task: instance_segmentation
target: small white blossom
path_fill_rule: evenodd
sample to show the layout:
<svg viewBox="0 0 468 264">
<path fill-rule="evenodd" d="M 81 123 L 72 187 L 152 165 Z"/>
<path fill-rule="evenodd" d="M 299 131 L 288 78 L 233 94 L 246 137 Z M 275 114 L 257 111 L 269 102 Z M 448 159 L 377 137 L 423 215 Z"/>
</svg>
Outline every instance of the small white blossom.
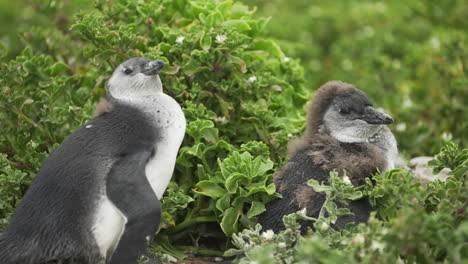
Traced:
<svg viewBox="0 0 468 264">
<path fill-rule="evenodd" d="M 287 245 L 283 242 L 279 242 L 281 243 L 278 243 L 278 247 L 281 248 L 285 248 L 286 246 Z"/>
<path fill-rule="evenodd" d="M 25 106 L 26 105 L 34 103 L 34 100 L 30 98 L 28 100 L 27 98 L 24 102 Z"/>
<path fill-rule="evenodd" d="M 441 136 L 443 140 L 448 141 L 450 141 L 453 137 L 453 135 L 451 133 L 443 132 Z"/>
<path fill-rule="evenodd" d="M 406 123 L 400 123 L 396 126 L 396 130 L 400 132 L 405 131 L 406 129 Z"/>
<path fill-rule="evenodd" d="M 402 104 L 403 108 L 408 108 L 413 106 L 413 102 L 412 101 L 408 96 L 405 96 L 404 100 L 403 98 L 403 102 Z"/>
<path fill-rule="evenodd" d="M 290 61 L 290 58 L 288 57 L 284 57 L 283 59 L 284 60 L 282 61 L 286 63 Z"/>
<path fill-rule="evenodd" d="M 215 257 L 215 259 L 213 259 L 217 262 L 220 262 L 224 260 L 223 258 L 219 257 Z"/>
<path fill-rule="evenodd" d="M 363 244 L 365 241 L 365 239 L 363 235 L 361 234 L 357 234 L 352 240 L 353 243 L 358 244 Z"/>
<path fill-rule="evenodd" d="M 266 240 L 271 240 L 275 234 L 273 231 L 273 230 L 270 229 L 262 233 L 262 237 Z"/>
<path fill-rule="evenodd" d="M 220 35 L 218 34 L 215 39 L 216 42 L 218 43 L 222 43 L 226 41 L 227 39 L 226 35 Z"/>
<path fill-rule="evenodd" d="M 388 233 L 388 229 L 386 228 L 382 228 L 381 233 L 383 235 L 389 234 Z"/>
<path fill-rule="evenodd" d="M 214 120 L 216 122 L 225 125 L 223 124 L 227 124 L 229 121 L 225 118 L 227 117 L 222 116 L 224 117 L 215 117 Z"/>
<path fill-rule="evenodd" d="M 91 125 L 86 125 L 85 129 L 86 128 L 91 128 L 93 126 Z"/>
<path fill-rule="evenodd" d="M 322 222 L 321 226 L 320 227 L 320 231 L 325 232 L 329 229 L 330 226 L 325 222 Z"/>
<path fill-rule="evenodd" d="M 349 177 L 348 176 L 344 176 L 343 178 L 343 182 L 347 184 L 352 184 Z"/>
<path fill-rule="evenodd" d="M 248 78 L 248 82 L 251 83 L 255 82 L 257 79 L 257 77 L 256 76 L 252 76 Z"/>
<path fill-rule="evenodd" d="M 39 144 L 38 143 L 31 140 L 29 143 L 29 145 L 33 147 L 34 148 L 36 148 Z"/>
<path fill-rule="evenodd" d="M 167 260 L 171 262 L 177 262 L 177 258 L 176 258 L 171 255 L 167 254 L 163 254 L 163 257 Z"/>
<path fill-rule="evenodd" d="M 292 137 L 293 135 L 290 133 L 287 134 L 288 137 Z"/>
<path fill-rule="evenodd" d="M 371 245 L 371 249 L 375 251 L 381 251 L 385 248 L 385 244 L 381 242 L 377 241 L 373 240 L 375 241 L 372 241 Z"/>
<path fill-rule="evenodd" d="M 431 38 L 430 42 L 431 46 L 435 49 L 439 49 L 440 45 L 440 40 L 436 37 L 432 37 L 434 38 Z"/>
<path fill-rule="evenodd" d="M 178 44 L 182 44 L 185 38 L 186 37 L 180 36 L 178 37 L 177 38 L 175 42 Z"/>
<path fill-rule="evenodd" d="M 272 85 L 271 88 L 272 90 L 278 92 L 282 92 L 282 90 L 283 90 L 281 86 L 274 84 L 276 85 Z"/>
</svg>

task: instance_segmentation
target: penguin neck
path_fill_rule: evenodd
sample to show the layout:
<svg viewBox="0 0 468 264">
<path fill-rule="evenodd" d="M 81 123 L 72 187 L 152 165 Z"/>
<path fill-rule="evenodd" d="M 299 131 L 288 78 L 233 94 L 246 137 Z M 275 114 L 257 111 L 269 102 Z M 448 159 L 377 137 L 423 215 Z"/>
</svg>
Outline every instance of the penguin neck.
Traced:
<svg viewBox="0 0 468 264">
<path fill-rule="evenodd" d="M 164 94 L 162 90 L 162 88 L 153 91 L 147 92 L 143 92 L 136 94 L 130 94 L 132 95 L 127 94 L 121 95 L 117 97 L 110 94 L 107 95 L 107 100 L 112 103 L 123 104 L 129 104 L 134 105 L 146 101 L 150 98 L 157 97 L 161 95 L 162 94 Z"/>
<path fill-rule="evenodd" d="M 361 137 L 356 133 L 352 133 L 355 132 L 351 129 L 347 130 L 333 130 L 333 131 L 329 129 L 324 125 L 320 125 L 319 130 L 318 128 L 318 133 L 326 134 L 331 137 L 342 143 L 368 143 L 368 137 Z"/>
<path fill-rule="evenodd" d="M 163 86 L 160 80 L 159 76 L 155 77 L 157 78 L 142 81 L 129 83 L 124 81 L 120 82 L 110 82 L 106 88 L 108 101 L 113 102 L 130 103 L 134 101 L 144 101 L 145 98 L 158 96 L 163 93 Z"/>
</svg>

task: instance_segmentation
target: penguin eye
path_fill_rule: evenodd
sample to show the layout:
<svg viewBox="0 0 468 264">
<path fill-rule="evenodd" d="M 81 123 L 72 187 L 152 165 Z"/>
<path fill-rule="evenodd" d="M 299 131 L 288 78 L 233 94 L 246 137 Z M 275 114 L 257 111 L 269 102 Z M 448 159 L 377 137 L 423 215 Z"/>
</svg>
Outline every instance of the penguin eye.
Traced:
<svg viewBox="0 0 468 264">
<path fill-rule="evenodd" d="M 338 111 L 341 115 L 346 115 L 350 113 L 349 109 L 347 109 L 339 108 Z"/>
<path fill-rule="evenodd" d="M 128 75 L 129 74 L 130 74 L 134 71 L 130 68 L 124 68 L 123 72 Z"/>
</svg>

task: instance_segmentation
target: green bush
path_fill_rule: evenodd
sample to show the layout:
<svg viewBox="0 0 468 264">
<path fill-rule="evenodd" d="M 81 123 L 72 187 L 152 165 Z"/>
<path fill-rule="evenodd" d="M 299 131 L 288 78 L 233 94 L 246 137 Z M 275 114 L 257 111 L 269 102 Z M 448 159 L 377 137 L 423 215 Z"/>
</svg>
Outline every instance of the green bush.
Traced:
<svg viewBox="0 0 468 264">
<path fill-rule="evenodd" d="M 238 249 L 232 249 L 226 252 L 226 255 L 245 253 L 245 257 L 238 262 L 243 263 L 303 263 L 465 263 L 468 259 L 468 212 L 467 208 L 468 194 L 467 180 L 468 176 L 468 149 L 460 150 L 454 143 L 449 143 L 431 163 L 437 168 L 452 168 L 452 175 L 445 182 L 435 181 L 424 187 L 406 171 L 397 169 L 373 176 L 373 183 L 369 179 L 366 188 L 342 188 L 344 184 L 340 178 L 330 174 L 331 184 L 327 187 L 316 184 L 311 184 L 315 191 L 326 191 L 328 202 L 344 202 L 343 198 L 360 197 L 363 192 L 368 195 L 376 210 L 371 217 L 367 225 L 361 224 L 356 227 L 350 227 L 340 232 L 333 231 L 329 226 L 342 212 L 327 209 L 328 217 L 322 216 L 314 223 L 315 231 L 304 237 L 300 236 L 299 225 L 296 220 L 307 218 L 301 212 L 283 217 L 286 229 L 275 236 L 269 236 L 267 232 L 261 233 L 259 227 L 245 230 L 241 233 L 233 236 L 234 244 Z"/>
<path fill-rule="evenodd" d="M 243 0 L 247 3 L 260 5 L 259 16 L 272 16 L 268 28 L 272 36 L 281 39 L 280 45 L 289 55 L 300 59 L 306 73 L 308 89 L 315 89 L 327 80 L 341 80 L 354 84 L 367 93 L 376 105 L 385 109 L 397 121 L 391 127 L 397 137 L 400 149 L 406 156 L 425 155 L 434 155 L 450 139 L 466 148 L 468 123 L 463 121 L 468 114 L 466 90 L 468 86 L 467 63 L 468 57 L 466 29 L 468 25 L 467 19 L 468 7 L 463 0 L 437 1 L 433 0 L 383 1 L 352 1 L 340 0 L 334 1 L 320 0 L 316 1 L 302 0 L 289 1 L 285 0 Z"/>
<path fill-rule="evenodd" d="M 284 161 L 286 144 L 292 134 L 297 134 L 300 128 L 296 125 L 304 114 L 301 109 L 309 97 L 303 86 L 302 69 L 296 61 L 285 61 L 285 56 L 276 43 L 264 36 L 265 19 L 251 19 L 253 11 L 241 4 L 231 2 L 197 1 L 165 1 L 153 2 L 119 1 L 109 6 L 103 1 L 97 1 L 95 10 L 77 15 L 70 32 L 65 33 L 56 28 L 36 28 L 21 38 L 27 45 L 21 55 L 0 65 L 0 75 L 10 77 L 1 79 L 1 106 L 5 113 L 2 120 L 4 132 L 0 135 L 2 151 L 8 163 L 15 164 L 18 170 L 27 174 L 29 181 L 15 183 L 21 191 L 9 191 L 4 195 L 11 197 L 0 211 L 3 219 L 9 215 L 46 156 L 73 130 L 90 118 L 93 107 L 104 93 L 105 82 L 118 64 L 127 58 L 139 56 L 163 60 L 168 65 L 161 75 L 167 93 L 174 97 L 182 106 L 188 122 L 186 136 L 177 161 L 174 180 L 162 202 L 165 210 L 162 228 L 158 239 L 163 240 L 170 234 L 174 240 L 189 241 L 189 237 L 219 237 L 221 246 L 230 234 L 254 225 L 257 217 L 264 209 L 264 203 L 277 196 L 274 185 L 268 183 L 274 166 Z"/>
</svg>

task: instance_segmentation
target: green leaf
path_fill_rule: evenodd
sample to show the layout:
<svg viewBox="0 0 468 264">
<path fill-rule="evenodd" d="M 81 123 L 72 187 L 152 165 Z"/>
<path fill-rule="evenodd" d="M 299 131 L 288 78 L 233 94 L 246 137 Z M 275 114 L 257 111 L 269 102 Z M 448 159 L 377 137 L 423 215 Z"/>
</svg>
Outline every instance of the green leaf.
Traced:
<svg viewBox="0 0 468 264">
<path fill-rule="evenodd" d="M 204 50 L 209 50 L 212 44 L 212 37 L 204 32 L 203 32 L 200 38 L 200 47 Z"/>
<path fill-rule="evenodd" d="M 249 178 L 245 175 L 240 173 L 233 173 L 227 178 L 225 184 L 227 191 L 234 194 L 236 192 L 239 185 L 239 181 L 241 181 L 245 184 L 249 182 Z"/>
<path fill-rule="evenodd" d="M 204 180 L 197 183 L 196 186 L 201 190 L 195 190 L 195 192 L 213 198 L 218 198 L 223 196 L 226 192 L 226 190 L 217 184 L 212 181 L 208 180 Z"/>
<path fill-rule="evenodd" d="M 251 28 L 248 23 L 244 20 L 230 20 L 222 23 L 223 26 L 229 28 L 233 28 L 237 31 L 242 32 L 251 30 Z"/>
<path fill-rule="evenodd" d="M 216 201 L 216 207 L 219 211 L 224 212 L 228 207 L 229 209 L 230 204 L 231 196 L 229 193 L 226 193 Z"/>
<path fill-rule="evenodd" d="M 265 206 L 263 203 L 257 201 L 253 201 L 251 207 L 248 212 L 247 215 L 248 218 L 251 218 L 260 214 L 265 211 L 266 211 Z"/>
<path fill-rule="evenodd" d="M 285 57 L 285 56 L 278 44 L 272 40 L 268 40 L 260 39 L 262 40 L 258 40 L 253 43 L 252 49 L 258 50 L 262 50 L 266 51 L 276 58 L 281 59 Z"/>
<path fill-rule="evenodd" d="M 65 64 L 60 62 L 57 62 L 53 64 L 50 69 L 52 75 L 57 75 L 59 74 L 67 71 L 71 69 L 70 68 L 69 66 Z"/>
<path fill-rule="evenodd" d="M 332 187 L 327 185 L 321 184 L 316 180 L 311 179 L 306 183 L 313 188 L 315 192 L 323 192 L 332 191 L 333 189 Z"/>
<path fill-rule="evenodd" d="M 223 215 L 221 223 L 221 228 L 226 235 L 229 236 L 234 233 L 238 231 L 238 220 L 240 216 L 240 214 L 237 209 L 236 209 L 232 207 L 226 210 Z"/>
</svg>

